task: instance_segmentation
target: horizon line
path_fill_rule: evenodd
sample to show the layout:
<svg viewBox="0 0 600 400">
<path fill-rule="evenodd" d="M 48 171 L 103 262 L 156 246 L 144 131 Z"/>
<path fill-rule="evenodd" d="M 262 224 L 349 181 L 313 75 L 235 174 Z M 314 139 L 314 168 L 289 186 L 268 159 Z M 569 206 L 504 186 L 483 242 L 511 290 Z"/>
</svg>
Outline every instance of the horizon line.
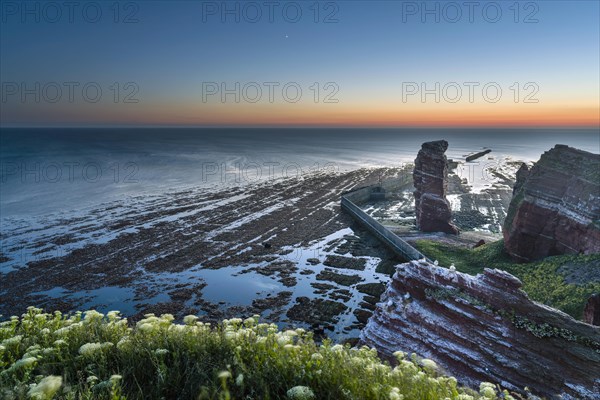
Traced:
<svg viewBox="0 0 600 400">
<path fill-rule="evenodd" d="M 371 125 L 246 125 L 193 125 L 171 124 L 96 124 L 74 125 L 28 125 L 14 124 L 4 125 L 0 124 L 0 129 L 98 129 L 102 128 L 107 129 L 147 129 L 151 128 L 156 129 L 263 129 L 379 129 L 383 130 L 388 129 L 600 129 L 600 125 L 399 125 L 393 126 Z"/>
</svg>

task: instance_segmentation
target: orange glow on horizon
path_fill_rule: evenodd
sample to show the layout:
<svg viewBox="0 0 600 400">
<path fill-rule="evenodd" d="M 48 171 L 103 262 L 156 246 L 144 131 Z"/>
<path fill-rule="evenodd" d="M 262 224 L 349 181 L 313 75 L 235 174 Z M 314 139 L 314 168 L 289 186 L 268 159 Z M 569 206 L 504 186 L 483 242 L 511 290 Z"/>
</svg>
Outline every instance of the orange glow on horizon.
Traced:
<svg viewBox="0 0 600 400">
<path fill-rule="evenodd" d="M 576 127 L 600 128 L 600 106 L 572 102 L 569 107 L 559 104 L 546 105 L 536 104 L 471 104 L 467 105 L 447 104 L 390 104 L 380 107 L 374 104 L 202 104 L 174 102 L 168 104 L 148 103 L 117 107 L 110 105 L 99 107 L 89 105 L 64 109 L 39 109 L 37 115 L 41 118 L 32 122 L 42 125 L 53 116 L 77 125 L 177 126 L 242 126 L 255 127 L 260 126 L 321 127 L 372 127 L 376 128 L 409 127 Z M 3 119 L 2 126 L 24 123 L 26 119 L 10 121 Z"/>
<path fill-rule="evenodd" d="M 341 107 L 337 105 L 331 105 L 330 109 L 313 105 L 296 107 L 275 106 L 271 108 L 252 105 L 252 107 L 239 106 L 234 108 L 218 107 L 208 110 L 193 110 L 182 107 L 171 113 L 167 108 L 153 110 L 151 124 L 184 126 L 188 125 L 209 126 L 307 126 L 348 127 L 521 127 L 600 127 L 600 109 L 596 107 L 577 106 L 572 108 L 558 107 L 541 107 L 534 105 L 530 109 L 509 106 L 500 108 L 480 107 L 458 110 L 442 107 L 436 110 L 412 108 L 394 110 L 363 107 Z"/>
</svg>

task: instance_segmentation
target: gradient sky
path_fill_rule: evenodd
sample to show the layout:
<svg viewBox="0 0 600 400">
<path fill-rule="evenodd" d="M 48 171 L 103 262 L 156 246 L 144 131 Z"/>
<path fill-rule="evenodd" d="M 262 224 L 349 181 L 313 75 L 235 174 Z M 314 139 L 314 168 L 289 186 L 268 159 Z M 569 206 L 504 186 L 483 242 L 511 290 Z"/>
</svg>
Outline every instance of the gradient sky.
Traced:
<svg viewBox="0 0 600 400">
<path fill-rule="evenodd" d="M 255 24 L 248 20 L 256 14 L 251 6 L 244 15 L 244 2 L 229 2 L 228 8 L 240 7 L 240 22 L 235 22 L 235 15 L 219 15 L 222 2 L 189 1 L 121 1 L 117 24 L 112 1 L 91 2 L 87 16 L 92 20 L 98 3 L 103 13 L 96 24 L 83 19 L 83 1 L 74 9 L 72 22 L 67 8 L 62 5 L 60 22 L 52 22 L 56 9 L 43 9 L 44 2 L 2 2 L 0 37 L 2 96 L 0 114 L 2 126 L 89 125 L 304 126 L 599 126 L 600 122 L 600 6 L 598 1 L 518 1 L 519 16 L 515 23 L 515 1 L 477 2 L 470 23 L 469 8 L 459 1 L 462 16 L 454 23 L 456 8 L 443 8 L 447 2 L 426 2 L 430 10 L 439 7 L 439 24 L 431 13 L 422 21 L 423 2 L 382 1 L 293 2 L 279 1 L 271 23 L 264 1 L 255 2 L 263 14 Z M 229 94 L 224 103 L 218 94 L 202 99 L 204 82 L 224 83 L 230 88 L 256 81 L 264 91 L 256 104 Z M 429 88 L 457 81 L 464 95 L 455 103 L 429 95 L 422 101 L 420 93 L 403 99 L 403 86 L 408 82 L 423 83 Z M 20 84 L 32 89 L 38 81 L 41 87 L 53 81 L 64 87 L 61 99 L 53 104 L 42 94 L 38 104 L 31 93 L 22 100 Z M 87 82 L 95 82 L 103 89 L 101 100 L 94 104 L 83 99 L 81 88 Z M 287 82 L 296 82 L 303 91 L 298 103 L 285 101 L 281 88 Z M 499 101 L 494 104 L 483 99 L 482 86 L 494 82 L 503 90 Z M 128 81 L 138 86 L 137 103 L 122 103 Z M 64 82 L 80 82 L 70 103 Z M 264 82 L 278 82 L 272 104 Z M 478 82 L 471 104 L 465 82 Z M 332 104 L 322 100 L 335 86 L 339 89 Z M 524 97 L 536 89 L 537 103 L 524 103 Z M 115 104 L 111 86 L 118 81 L 120 99 Z M 124 16 L 134 11 L 135 23 L 122 23 Z M 317 104 L 314 100 L 314 82 L 321 88 Z M 297 6 L 303 11 L 298 22 L 292 23 Z M 326 16 L 333 12 L 337 22 L 322 23 Z M 514 102 L 515 82 L 519 84 L 520 101 Z M 496 4 L 503 14 L 494 24 Z M 203 12 L 216 7 L 218 16 Z M 319 22 L 315 22 L 315 5 L 319 8 Z M 23 6 L 34 12 L 22 16 Z M 283 6 L 288 6 L 287 21 L 283 14 Z M 48 98 L 55 96 L 51 85 Z M 416 15 L 407 13 L 418 7 Z M 454 88 L 447 95 L 454 98 Z"/>
</svg>

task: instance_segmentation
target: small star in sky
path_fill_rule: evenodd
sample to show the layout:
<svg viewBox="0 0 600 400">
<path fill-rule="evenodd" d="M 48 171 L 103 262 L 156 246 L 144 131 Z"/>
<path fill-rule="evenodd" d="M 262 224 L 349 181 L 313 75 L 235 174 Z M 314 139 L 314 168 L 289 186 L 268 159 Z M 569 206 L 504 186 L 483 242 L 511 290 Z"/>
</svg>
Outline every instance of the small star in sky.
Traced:
<svg viewBox="0 0 600 400">
<path fill-rule="evenodd" d="M 286 33 L 285 38 L 287 39 L 289 37 Z"/>
</svg>

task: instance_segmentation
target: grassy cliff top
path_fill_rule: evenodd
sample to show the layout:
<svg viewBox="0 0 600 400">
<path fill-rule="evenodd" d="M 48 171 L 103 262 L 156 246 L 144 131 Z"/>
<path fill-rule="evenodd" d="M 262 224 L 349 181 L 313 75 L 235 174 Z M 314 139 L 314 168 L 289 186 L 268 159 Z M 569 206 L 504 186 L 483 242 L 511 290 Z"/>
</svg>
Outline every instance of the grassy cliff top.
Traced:
<svg viewBox="0 0 600 400">
<path fill-rule="evenodd" d="M 417 249 L 430 258 L 435 259 L 443 266 L 448 267 L 453 263 L 458 271 L 473 274 L 482 273 L 484 268 L 495 268 L 506 271 L 520 279 L 523 283 L 523 289 L 532 299 L 563 311 L 577 319 L 581 319 L 586 302 L 592 294 L 600 292 L 600 273 L 580 282 L 568 279 L 565 266 L 573 265 L 584 270 L 586 265 L 597 265 L 600 260 L 600 254 L 590 255 L 572 255 L 552 256 L 536 262 L 517 264 L 505 253 L 503 239 L 474 249 L 449 245 L 428 240 L 421 240 L 416 243 Z"/>
</svg>

